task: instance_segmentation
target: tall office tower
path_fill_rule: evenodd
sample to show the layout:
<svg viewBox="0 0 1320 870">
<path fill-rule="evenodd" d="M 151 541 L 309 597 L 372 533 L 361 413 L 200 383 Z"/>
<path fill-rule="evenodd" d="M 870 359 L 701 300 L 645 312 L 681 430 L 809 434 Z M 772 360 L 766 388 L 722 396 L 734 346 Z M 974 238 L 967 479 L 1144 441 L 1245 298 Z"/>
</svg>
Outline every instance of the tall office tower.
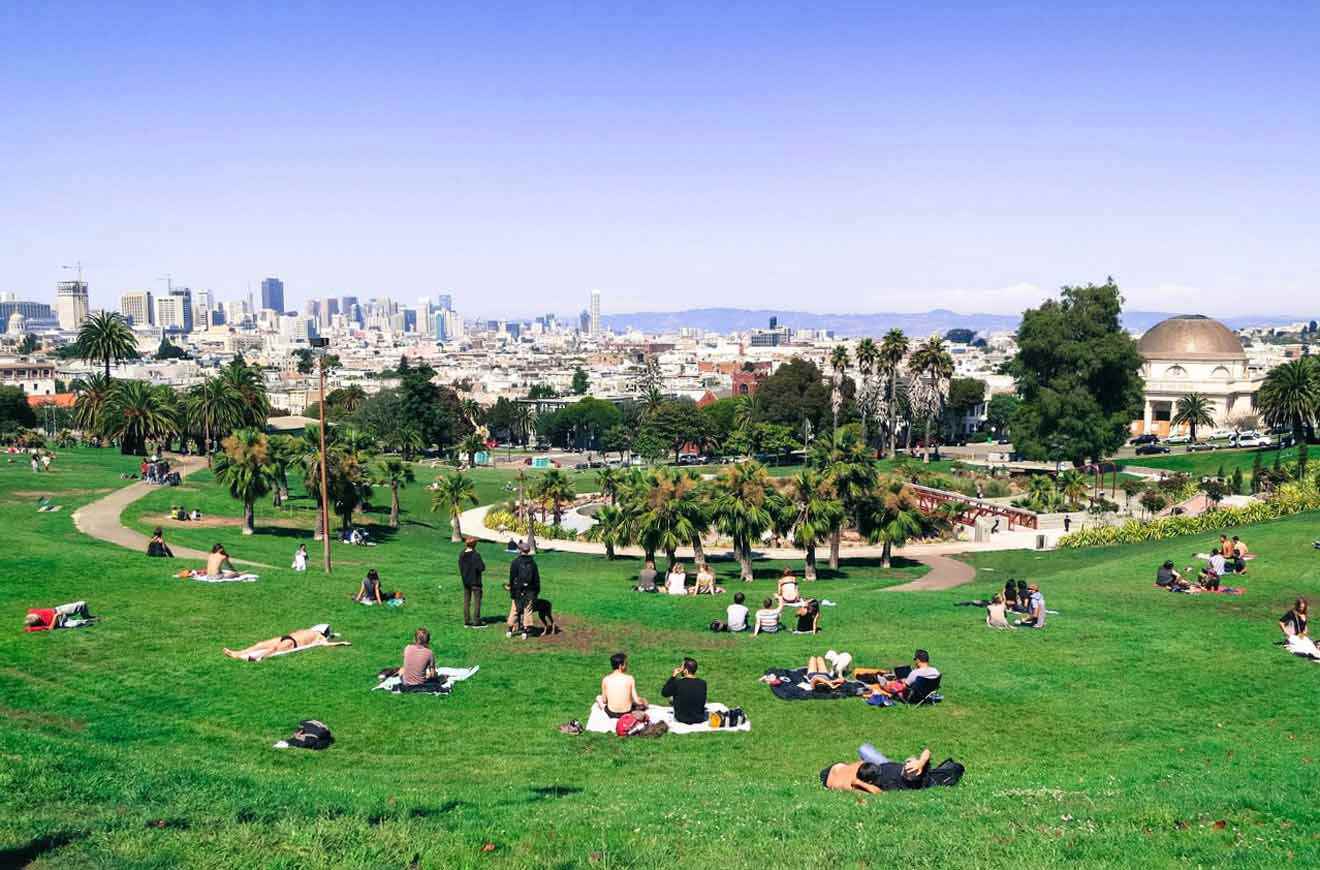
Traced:
<svg viewBox="0 0 1320 870">
<path fill-rule="evenodd" d="M 579 314 L 578 323 L 579 332 L 585 334 L 590 334 L 591 319 L 590 314 L 588 310 L 584 310 Z"/>
<path fill-rule="evenodd" d="M 402 331 L 406 333 L 416 333 L 418 330 L 419 312 L 415 309 L 411 308 L 404 308 L 399 311 L 397 316 L 401 318 L 402 326 Z"/>
<path fill-rule="evenodd" d="M 321 317 L 320 302 L 315 299 L 309 299 L 304 303 L 303 312 L 304 316 L 315 319 L 319 324 Z"/>
<path fill-rule="evenodd" d="M 154 325 L 155 317 L 153 294 L 149 291 L 129 291 L 121 294 L 120 305 L 120 312 L 128 320 L 131 325 L 142 327 Z"/>
<path fill-rule="evenodd" d="M 88 285 L 83 280 L 58 282 L 56 297 L 56 313 L 61 330 L 78 330 L 89 315 Z"/>
<path fill-rule="evenodd" d="M 209 319 L 209 325 L 216 326 L 227 325 L 227 321 L 225 308 L 221 304 L 217 303 L 210 308 L 208 315 Z"/>
<path fill-rule="evenodd" d="M 263 309 L 268 309 L 283 313 L 284 309 L 284 283 L 278 278 L 268 277 L 261 282 L 261 304 Z"/>
<path fill-rule="evenodd" d="M 347 315 L 352 308 L 358 305 L 358 298 L 355 296 L 340 296 L 340 313 Z"/>
<path fill-rule="evenodd" d="M 208 290 L 200 290 L 193 294 L 192 303 L 192 318 L 194 327 L 200 330 L 204 330 L 210 326 L 211 322 L 212 293 Z"/>
<path fill-rule="evenodd" d="M 188 287 L 173 287 L 166 296 L 156 298 L 156 326 L 166 331 L 191 333 L 193 327 L 192 293 Z"/>
<path fill-rule="evenodd" d="M 436 298 L 438 307 L 443 310 L 448 311 L 453 311 L 452 294 L 438 294 Z"/>
<path fill-rule="evenodd" d="M 590 299 L 590 326 L 589 331 L 592 336 L 598 336 L 600 333 L 600 291 L 592 291 Z"/>
<path fill-rule="evenodd" d="M 340 312 L 339 301 L 338 297 L 327 297 L 322 300 L 321 307 L 321 320 L 324 327 L 329 328 L 333 321 L 334 316 Z"/>
</svg>

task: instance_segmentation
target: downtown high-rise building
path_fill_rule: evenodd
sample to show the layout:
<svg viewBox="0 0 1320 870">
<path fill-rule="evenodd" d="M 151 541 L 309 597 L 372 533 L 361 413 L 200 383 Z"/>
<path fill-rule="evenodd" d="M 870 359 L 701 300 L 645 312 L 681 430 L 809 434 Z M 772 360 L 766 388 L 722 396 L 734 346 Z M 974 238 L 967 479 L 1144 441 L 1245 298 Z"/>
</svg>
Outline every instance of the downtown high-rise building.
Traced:
<svg viewBox="0 0 1320 870">
<path fill-rule="evenodd" d="M 442 310 L 449 311 L 453 311 L 453 305 L 452 294 L 438 294 L 436 298 L 438 307 Z"/>
<path fill-rule="evenodd" d="M 327 297 L 321 300 L 321 307 L 320 311 L 321 319 L 321 325 L 328 329 L 333 323 L 334 316 L 340 313 L 340 309 L 339 305 L 340 301 L 338 297 Z"/>
<path fill-rule="evenodd" d="M 194 329 L 203 330 L 208 329 L 211 324 L 212 292 L 208 290 L 200 290 L 192 295 L 192 320 Z"/>
<path fill-rule="evenodd" d="M 166 296 L 156 297 L 156 326 L 168 332 L 191 332 L 193 328 L 193 307 L 191 290 L 186 287 L 172 287 Z"/>
<path fill-rule="evenodd" d="M 589 334 L 593 336 L 600 336 L 600 297 L 601 295 L 599 291 L 592 291 L 590 299 L 590 311 Z"/>
<path fill-rule="evenodd" d="M 261 307 L 281 313 L 285 311 L 284 284 L 280 278 L 268 277 L 261 282 Z"/>
<path fill-rule="evenodd" d="M 57 285 L 55 310 L 60 329 L 71 331 L 79 329 L 90 314 L 88 288 L 87 283 L 81 280 L 60 282 Z"/>
<path fill-rule="evenodd" d="M 128 291 L 121 294 L 119 311 L 130 324 L 139 327 L 147 327 L 155 324 L 155 315 L 153 294 L 149 291 Z"/>
</svg>

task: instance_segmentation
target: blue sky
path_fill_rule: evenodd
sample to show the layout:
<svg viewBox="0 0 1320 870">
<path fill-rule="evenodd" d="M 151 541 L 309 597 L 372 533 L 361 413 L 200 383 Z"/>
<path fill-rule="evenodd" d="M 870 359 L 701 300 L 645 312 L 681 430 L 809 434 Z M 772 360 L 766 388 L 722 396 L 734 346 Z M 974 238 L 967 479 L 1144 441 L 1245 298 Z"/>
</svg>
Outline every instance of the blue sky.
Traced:
<svg viewBox="0 0 1320 870">
<path fill-rule="evenodd" d="M 1016 312 L 1067 284 L 1116 276 L 1133 308 L 1229 314 L 1315 311 L 1320 294 L 1320 3 L 1092 3 L 1076 10 L 1049 3 L 361 4 L 161 5 L 3 3 L 0 13 L 0 290 L 49 299 L 66 263 L 83 261 L 95 304 L 113 305 L 123 290 L 163 288 L 162 276 L 233 299 L 269 274 L 283 277 L 289 297 L 454 294 L 457 307 L 476 316 L 576 311 L 600 288 L 606 313 L 716 305 L 836 311 L 926 310 Z"/>
</svg>

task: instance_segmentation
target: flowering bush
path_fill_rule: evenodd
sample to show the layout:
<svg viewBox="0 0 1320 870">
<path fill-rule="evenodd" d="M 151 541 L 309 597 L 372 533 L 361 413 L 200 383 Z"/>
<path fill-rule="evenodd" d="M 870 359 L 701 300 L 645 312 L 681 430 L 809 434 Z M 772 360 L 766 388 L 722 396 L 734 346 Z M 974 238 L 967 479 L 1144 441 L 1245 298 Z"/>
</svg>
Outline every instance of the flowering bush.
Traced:
<svg viewBox="0 0 1320 870">
<path fill-rule="evenodd" d="M 504 533 L 513 533 L 525 536 L 527 529 L 526 522 L 514 515 L 511 511 L 504 509 L 491 509 L 485 516 L 485 525 L 488 529 Z M 553 540 L 576 540 L 577 536 L 572 530 L 534 521 L 533 526 L 535 534 L 538 538 Z"/>
</svg>

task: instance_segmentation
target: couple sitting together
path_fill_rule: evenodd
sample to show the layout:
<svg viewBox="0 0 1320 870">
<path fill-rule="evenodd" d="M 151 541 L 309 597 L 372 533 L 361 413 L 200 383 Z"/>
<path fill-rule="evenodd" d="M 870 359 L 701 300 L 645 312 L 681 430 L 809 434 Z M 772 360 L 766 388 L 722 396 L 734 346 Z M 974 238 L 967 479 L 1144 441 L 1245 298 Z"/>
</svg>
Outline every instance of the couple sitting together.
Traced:
<svg viewBox="0 0 1320 870">
<path fill-rule="evenodd" d="M 696 725 L 706 721 L 707 683 L 696 676 L 698 665 L 692 657 L 685 657 L 679 667 L 675 669 L 660 691 L 663 697 L 672 699 L 674 720 L 680 723 Z M 627 714 L 643 713 L 647 708 L 649 703 L 638 695 L 635 680 L 627 670 L 627 655 L 620 652 L 610 657 L 612 671 L 601 681 L 601 693 L 595 701 L 611 719 L 618 719 Z"/>
</svg>

